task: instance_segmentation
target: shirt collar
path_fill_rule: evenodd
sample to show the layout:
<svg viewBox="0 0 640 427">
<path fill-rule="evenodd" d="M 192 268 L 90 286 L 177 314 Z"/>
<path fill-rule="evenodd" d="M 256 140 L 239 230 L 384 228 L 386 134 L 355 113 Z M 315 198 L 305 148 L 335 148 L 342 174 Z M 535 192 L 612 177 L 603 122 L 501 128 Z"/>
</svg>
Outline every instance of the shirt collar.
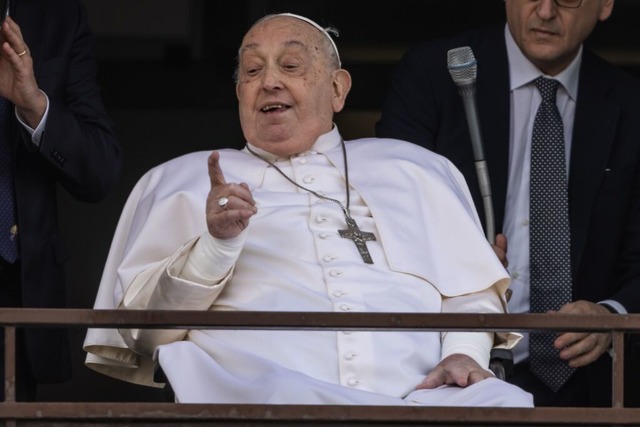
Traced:
<svg viewBox="0 0 640 427">
<path fill-rule="evenodd" d="M 528 60 L 518 47 L 509 30 L 508 25 L 505 25 L 505 37 L 509 64 L 510 82 L 510 90 L 512 91 L 528 84 L 537 78 L 545 75 L 535 65 Z M 581 64 L 583 47 L 581 45 L 578 53 L 570 65 L 557 75 L 552 77 L 559 81 L 572 100 L 577 100 L 579 73 Z"/>
<path fill-rule="evenodd" d="M 339 146 L 341 142 L 341 137 L 336 125 L 334 124 L 331 131 L 321 135 L 318 138 L 310 149 L 304 152 L 293 155 L 292 157 L 302 157 L 311 154 L 324 153 Z M 263 158 L 273 162 L 288 160 L 277 156 L 262 149 L 257 147 L 249 142 L 245 144 L 253 151 Z M 246 149 L 244 151 L 249 152 Z"/>
</svg>

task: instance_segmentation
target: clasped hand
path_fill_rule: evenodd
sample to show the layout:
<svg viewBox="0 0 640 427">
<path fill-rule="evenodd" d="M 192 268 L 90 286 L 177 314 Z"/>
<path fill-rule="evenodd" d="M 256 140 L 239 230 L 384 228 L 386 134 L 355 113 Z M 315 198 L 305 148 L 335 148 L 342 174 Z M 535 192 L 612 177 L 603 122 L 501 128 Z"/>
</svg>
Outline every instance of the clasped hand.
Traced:
<svg viewBox="0 0 640 427">
<path fill-rule="evenodd" d="M 0 29 L 0 39 L 3 43 L 0 58 L 0 95 L 13 103 L 29 126 L 35 128 L 40 122 L 46 109 L 46 97 L 39 89 L 33 70 L 33 61 L 30 51 L 23 38 L 20 28 L 8 15 Z"/>
<path fill-rule="evenodd" d="M 561 359 L 568 361 L 569 366 L 575 368 L 586 366 L 598 359 L 602 354 L 610 348 L 612 340 L 611 333 L 569 332 L 559 334 L 554 342 L 554 346 L 560 351 L 559 355 Z M 582 300 L 565 304 L 557 313 L 591 314 L 609 314 L 609 311 L 601 305 L 591 302 Z M 506 237 L 502 234 L 498 234 L 493 248 L 495 253 L 505 268 L 508 267 L 507 252 L 507 242 Z"/>
<path fill-rule="evenodd" d="M 554 342 L 554 346 L 560 350 L 560 358 L 567 361 L 570 367 L 577 368 L 591 364 L 610 348 L 612 341 L 612 334 L 604 332 L 603 333 L 589 332 L 566 332 L 560 334 Z M 609 310 L 601 305 L 587 301 L 581 300 L 566 304 L 556 313 L 579 314 L 610 314 Z"/>
</svg>

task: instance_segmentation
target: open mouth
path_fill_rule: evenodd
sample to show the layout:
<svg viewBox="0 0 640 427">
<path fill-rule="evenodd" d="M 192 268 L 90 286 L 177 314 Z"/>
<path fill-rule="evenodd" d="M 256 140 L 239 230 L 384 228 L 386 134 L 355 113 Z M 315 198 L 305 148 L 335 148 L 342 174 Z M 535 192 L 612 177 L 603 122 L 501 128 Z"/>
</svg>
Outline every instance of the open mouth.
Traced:
<svg viewBox="0 0 640 427">
<path fill-rule="evenodd" d="M 260 111 L 264 113 L 270 113 L 272 112 L 283 111 L 289 108 L 289 106 L 282 104 L 270 104 L 261 108 Z"/>
</svg>

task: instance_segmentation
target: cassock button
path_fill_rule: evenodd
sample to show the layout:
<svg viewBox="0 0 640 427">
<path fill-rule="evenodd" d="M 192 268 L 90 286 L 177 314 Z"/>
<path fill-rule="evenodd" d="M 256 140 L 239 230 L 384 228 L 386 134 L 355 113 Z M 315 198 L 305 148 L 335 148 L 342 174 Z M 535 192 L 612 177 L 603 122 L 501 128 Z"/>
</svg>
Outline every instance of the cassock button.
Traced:
<svg viewBox="0 0 640 427">
<path fill-rule="evenodd" d="M 316 181 L 314 176 L 306 176 L 303 178 L 303 182 L 306 184 L 310 184 Z"/>
<path fill-rule="evenodd" d="M 355 387 L 355 386 L 359 385 L 360 381 L 355 378 L 351 378 L 347 380 L 347 385 L 351 387 Z"/>
<path fill-rule="evenodd" d="M 350 311 L 351 309 L 352 308 L 348 305 L 346 304 L 342 304 L 339 306 L 340 310 L 347 312 L 345 311 Z"/>
<path fill-rule="evenodd" d="M 353 352 L 349 352 L 344 355 L 344 359 L 349 361 L 354 359 L 357 355 L 357 353 Z"/>
</svg>

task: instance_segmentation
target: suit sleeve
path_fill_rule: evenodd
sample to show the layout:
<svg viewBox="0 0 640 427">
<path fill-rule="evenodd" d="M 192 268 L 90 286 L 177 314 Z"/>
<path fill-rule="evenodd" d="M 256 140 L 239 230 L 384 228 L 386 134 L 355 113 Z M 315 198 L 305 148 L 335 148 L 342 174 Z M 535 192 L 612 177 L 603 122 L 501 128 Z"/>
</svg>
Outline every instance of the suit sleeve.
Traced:
<svg viewBox="0 0 640 427">
<path fill-rule="evenodd" d="M 50 108 L 46 126 L 40 145 L 40 153 L 51 167 L 57 179 L 71 195 L 82 201 L 98 201 L 104 198 L 118 180 L 122 166 L 121 149 L 115 134 L 113 124 L 106 112 L 97 81 L 97 66 L 94 50 L 94 37 L 88 25 L 87 13 L 81 2 L 60 3 L 66 18 L 62 20 L 44 20 L 42 31 L 49 34 L 47 46 L 43 47 L 43 53 L 34 65 L 38 86 L 49 96 Z"/>
</svg>

